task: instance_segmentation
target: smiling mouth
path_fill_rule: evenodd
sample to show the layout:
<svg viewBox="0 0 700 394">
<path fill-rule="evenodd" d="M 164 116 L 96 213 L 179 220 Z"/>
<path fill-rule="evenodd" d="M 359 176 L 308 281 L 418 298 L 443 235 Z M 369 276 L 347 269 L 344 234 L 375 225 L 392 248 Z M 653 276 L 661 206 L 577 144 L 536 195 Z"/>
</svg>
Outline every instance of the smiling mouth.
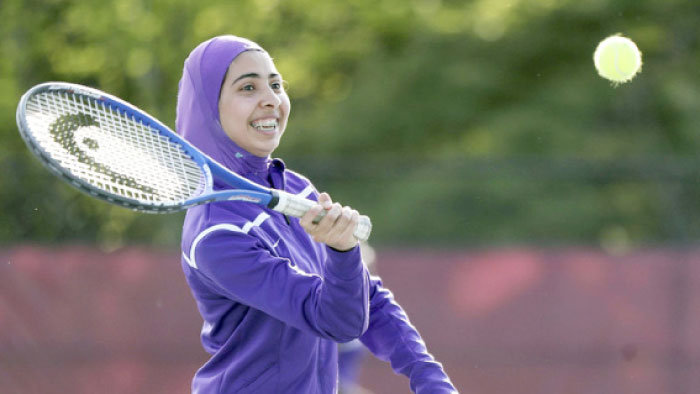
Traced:
<svg viewBox="0 0 700 394">
<path fill-rule="evenodd" d="M 251 122 L 250 125 L 257 130 L 264 131 L 268 132 L 277 130 L 279 126 L 279 123 L 277 119 L 265 119 L 263 120 L 259 120 Z"/>
</svg>

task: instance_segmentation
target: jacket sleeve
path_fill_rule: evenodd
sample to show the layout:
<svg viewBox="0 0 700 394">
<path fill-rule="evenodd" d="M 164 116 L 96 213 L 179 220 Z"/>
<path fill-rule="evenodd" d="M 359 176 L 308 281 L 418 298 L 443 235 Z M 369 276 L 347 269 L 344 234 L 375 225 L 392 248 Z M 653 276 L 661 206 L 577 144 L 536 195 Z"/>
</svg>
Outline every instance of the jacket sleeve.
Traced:
<svg viewBox="0 0 700 394">
<path fill-rule="evenodd" d="M 390 362 L 394 371 L 408 377 L 411 390 L 418 394 L 426 393 L 435 394 L 452 394 L 457 392 L 443 368 L 427 350 L 426 346 L 416 328 L 412 326 L 407 316 L 401 307 L 394 299 L 393 294 L 382 286 L 381 280 L 377 277 L 372 277 L 370 285 L 370 320 L 368 329 L 360 338 L 361 342 L 379 359 Z"/>
<path fill-rule="evenodd" d="M 195 253 L 197 269 L 217 291 L 226 297 L 264 312 L 296 328 L 339 342 L 345 342 L 357 338 L 367 329 L 369 318 L 369 275 L 362 262 L 359 247 L 346 252 L 339 252 L 327 247 L 327 259 L 323 265 L 323 276 L 304 272 L 288 259 L 272 255 L 256 237 L 242 232 L 214 231 L 202 239 L 197 246 Z"/>
</svg>

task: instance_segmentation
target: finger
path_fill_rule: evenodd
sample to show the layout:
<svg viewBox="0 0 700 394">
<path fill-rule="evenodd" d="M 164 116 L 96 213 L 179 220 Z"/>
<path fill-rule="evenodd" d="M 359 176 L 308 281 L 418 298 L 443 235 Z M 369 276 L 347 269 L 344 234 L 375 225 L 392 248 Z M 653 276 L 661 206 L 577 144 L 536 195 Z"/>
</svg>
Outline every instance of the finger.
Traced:
<svg viewBox="0 0 700 394">
<path fill-rule="evenodd" d="M 317 228 L 319 233 L 327 233 L 332 229 L 342 212 L 342 207 L 339 203 L 334 203 L 328 211 L 327 209 L 325 216 L 318 222 L 318 226 Z"/>
<path fill-rule="evenodd" d="M 334 227 L 335 227 L 342 233 L 349 225 L 352 219 L 353 213 L 353 209 L 347 206 L 342 208 L 342 210 L 336 222 Z"/>
<path fill-rule="evenodd" d="M 358 211 L 351 209 L 349 213 L 349 217 L 341 235 L 341 238 L 347 239 L 351 239 L 357 242 L 357 240 L 354 236 L 355 230 L 359 222 L 359 217 L 360 215 Z"/>
<path fill-rule="evenodd" d="M 351 249 L 357 245 L 358 241 L 354 234 L 355 229 L 359 220 L 359 214 L 356 210 L 351 210 L 349 219 L 342 230 L 338 225 L 338 233 L 334 235 L 333 239 L 334 240 L 330 241 L 335 248 L 339 250 L 347 250 Z"/>
<path fill-rule="evenodd" d="M 319 195 L 318 202 L 321 205 L 326 209 L 330 209 L 332 205 L 332 201 L 330 196 L 328 193 L 324 192 Z"/>
<path fill-rule="evenodd" d="M 317 224 L 314 222 L 316 217 L 324 210 L 321 205 L 317 204 L 309 209 L 300 219 L 300 225 L 306 230 L 316 228 Z"/>
<path fill-rule="evenodd" d="M 354 227 L 352 224 L 353 210 L 349 207 L 343 207 L 335 222 L 331 228 L 328 233 L 328 240 L 333 243 L 337 242 L 341 242 L 345 239 L 347 239 L 348 227 Z"/>
</svg>

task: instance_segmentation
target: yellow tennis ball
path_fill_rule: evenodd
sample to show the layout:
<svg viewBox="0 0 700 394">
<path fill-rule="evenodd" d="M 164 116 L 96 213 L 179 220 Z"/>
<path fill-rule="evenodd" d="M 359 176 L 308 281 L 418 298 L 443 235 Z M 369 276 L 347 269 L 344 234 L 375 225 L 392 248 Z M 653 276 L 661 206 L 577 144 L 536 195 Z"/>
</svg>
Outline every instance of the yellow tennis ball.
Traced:
<svg viewBox="0 0 700 394">
<path fill-rule="evenodd" d="M 635 43 L 628 38 L 618 35 L 613 35 L 605 39 L 599 43 L 594 53 L 594 63 L 599 75 L 617 84 L 626 82 L 632 79 L 641 69 L 642 64 L 641 53 Z"/>
</svg>

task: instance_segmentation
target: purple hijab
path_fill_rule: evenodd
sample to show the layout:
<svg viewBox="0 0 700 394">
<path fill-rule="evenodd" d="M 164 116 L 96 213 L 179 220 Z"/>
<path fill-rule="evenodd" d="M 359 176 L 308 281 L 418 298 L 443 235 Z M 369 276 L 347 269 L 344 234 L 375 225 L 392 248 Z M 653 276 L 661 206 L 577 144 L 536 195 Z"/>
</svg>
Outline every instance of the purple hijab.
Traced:
<svg viewBox="0 0 700 394">
<path fill-rule="evenodd" d="M 240 174 L 251 172 L 265 171 L 270 158 L 262 158 L 249 153 L 243 149 L 226 135 L 219 121 L 218 101 L 222 84 L 229 66 L 238 55 L 246 51 L 254 50 L 266 52 L 257 43 L 232 35 L 224 35 L 215 37 L 200 44 L 193 50 L 185 61 L 177 99 L 176 126 L 177 133 L 222 165 Z"/>
</svg>

